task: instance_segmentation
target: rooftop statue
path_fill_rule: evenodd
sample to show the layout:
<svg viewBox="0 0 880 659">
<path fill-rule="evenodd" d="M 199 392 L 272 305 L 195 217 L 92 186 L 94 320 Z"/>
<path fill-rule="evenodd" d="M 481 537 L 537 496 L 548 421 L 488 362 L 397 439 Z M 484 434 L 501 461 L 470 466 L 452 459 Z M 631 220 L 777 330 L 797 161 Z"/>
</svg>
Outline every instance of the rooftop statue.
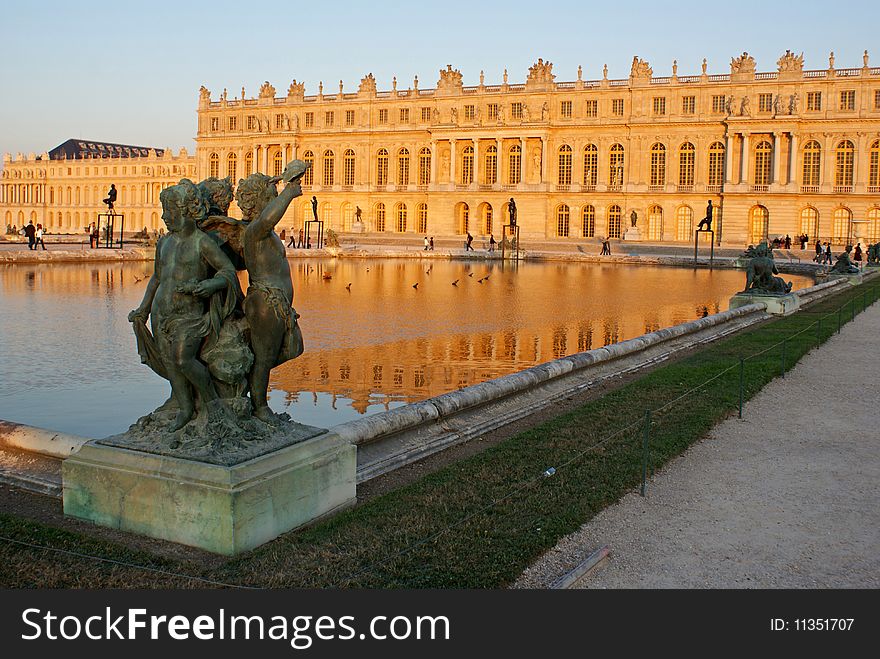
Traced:
<svg viewBox="0 0 880 659">
<path fill-rule="evenodd" d="M 756 62 L 754 58 L 750 56 L 747 52 L 743 52 L 739 57 L 731 59 L 730 70 L 731 74 L 745 74 L 754 73 L 756 69 Z"/>
<path fill-rule="evenodd" d="M 755 248 L 750 245 L 743 256 L 750 258 L 747 268 L 747 278 L 746 287 L 741 293 L 763 295 L 784 295 L 790 293 L 792 286 L 792 282 L 785 282 L 781 277 L 775 276 L 779 274 L 773 258 L 772 251 L 767 242 L 763 241 Z"/>
<path fill-rule="evenodd" d="M 799 72 L 803 71 L 804 59 L 803 53 L 800 55 L 796 55 L 789 50 L 786 50 L 785 54 L 782 55 L 777 62 L 779 72 Z"/>
<path fill-rule="evenodd" d="M 369 73 L 361 79 L 358 90 L 359 93 L 376 93 L 377 89 L 377 84 L 375 79 L 372 73 Z"/>
<path fill-rule="evenodd" d="M 266 80 L 261 86 L 259 92 L 259 98 L 268 99 L 274 98 L 276 93 L 276 89 Z"/>
<path fill-rule="evenodd" d="M 453 70 L 451 65 L 447 65 L 446 70 L 441 69 L 439 73 L 440 75 L 437 85 L 437 89 L 449 91 L 462 89 L 463 85 L 462 79 L 463 77 L 461 72 L 457 69 Z"/>
<path fill-rule="evenodd" d="M 653 71 L 647 60 L 640 59 L 638 56 L 634 56 L 631 68 L 630 77 L 640 79 L 648 79 L 652 77 Z"/>
</svg>

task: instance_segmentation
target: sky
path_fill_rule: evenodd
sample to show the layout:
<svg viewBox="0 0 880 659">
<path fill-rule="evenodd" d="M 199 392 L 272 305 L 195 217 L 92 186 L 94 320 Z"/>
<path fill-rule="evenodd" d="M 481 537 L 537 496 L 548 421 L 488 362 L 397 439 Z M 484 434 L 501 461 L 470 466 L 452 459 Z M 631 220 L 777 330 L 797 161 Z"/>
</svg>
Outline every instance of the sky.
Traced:
<svg viewBox="0 0 880 659">
<path fill-rule="evenodd" d="M 747 51 L 756 58 L 759 71 L 776 71 L 776 61 L 786 49 L 805 54 L 805 69 L 827 68 L 829 51 L 835 50 L 836 68 L 862 67 L 862 50 L 869 49 L 872 66 L 880 66 L 880 2 L 863 0 L 835 2 L 778 2 L 742 0 L 721 3 L 626 0 L 622 2 L 453 0 L 438 3 L 335 0 L 306 3 L 190 2 L 65 1 L 5 2 L 0 28 L 0 153 L 46 152 L 71 137 L 144 146 L 194 149 L 199 86 L 206 85 L 217 99 L 225 86 L 233 100 L 245 86 L 247 98 L 255 96 L 261 83 L 268 79 L 282 96 L 293 78 L 306 83 L 306 94 L 315 94 L 320 80 L 326 93 L 336 93 L 340 78 L 347 92 L 355 92 L 361 77 L 372 71 L 380 89 L 389 89 L 394 75 L 401 90 L 410 87 L 416 74 L 421 88 L 432 88 L 447 63 L 462 71 L 465 85 L 476 85 L 483 69 L 486 84 L 500 84 L 505 67 L 511 83 L 524 82 L 528 69 L 539 57 L 553 63 L 557 81 L 575 81 L 579 64 L 585 80 L 601 78 L 603 64 L 608 64 L 610 79 L 627 77 L 634 54 L 648 60 L 656 76 L 671 75 L 672 60 L 677 59 L 679 75 L 699 75 L 702 58 L 708 58 L 708 73 L 728 73 L 731 58 Z"/>
</svg>

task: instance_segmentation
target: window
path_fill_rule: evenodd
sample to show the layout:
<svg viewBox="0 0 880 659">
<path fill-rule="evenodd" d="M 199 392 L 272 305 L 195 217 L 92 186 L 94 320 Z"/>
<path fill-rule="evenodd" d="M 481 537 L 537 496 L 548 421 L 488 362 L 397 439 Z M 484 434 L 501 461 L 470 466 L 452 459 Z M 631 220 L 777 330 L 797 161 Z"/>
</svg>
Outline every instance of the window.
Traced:
<svg viewBox="0 0 880 659">
<path fill-rule="evenodd" d="M 493 233 L 493 210 L 491 205 L 487 203 L 482 206 L 482 212 L 483 218 L 482 226 L 484 235 L 488 235 Z"/>
<path fill-rule="evenodd" d="M 325 121 L 324 123 L 325 127 L 332 127 L 334 124 L 334 111 L 325 111 Z"/>
<path fill-rule="evenodd" d="M 666 97 L 653 97 L 653 114 L 656 116 L 662 116 L 666 114 Z"/>
<path fill-rule="evenodd" d="M 355 153 L 352 149 L 348 149 L 344 152 L 343 161 L 343 185 L 348 186 L 353 186 L 355 183 Z"/>
<path fill-rule="evenodd" d="M 593 144 L 589 144 L 584 147 L 583 166 L 583 185 L 592 188 L 596 187 L 598 172 L 598 148 Z"/>
<path fill-rule="evenodd" d="M 663 212 L 661 206 L 655 205 L 648 208 L 648 239 L 654 241 L 661 241 L 663 237 Z"/>
<path fill-rule="evenodd" d="M 212 117 L 211 120 L 211 130 L 212 132 L 219 131 L 220 127 L 220 118 L 218 117 Z"/>
<path fill-rule="evenodd" d="M 585 116 L 588 118 L 596 118 L 598 115 L 598 100 L 587 100 L 585 103 Z"/>
<path fill-rule="evenodd" d="M 523 119 L 523 105 L 520 101 L 515 103 L 512 103 L 511 108 L 511 117 L 514 119 Z"/>
<path fill-rule="evenodd" d="M 399 120 L 401 124 L 405 124 L 409 123 L 410 117 L 410 112 L 409 108 L 400 108 L 399 113 Z"/>
<path fill-rule="evenodd" d="M 237 130 L 237 117 L 235 116 L 232 116 L 228 117 L 228 129 L 229 131 L 233 131 Z"/>
<path fill-rule="evenodd" d="M 421 122 L 425 123 L 429 123 L 431 119 L 431 107 L 421 107 L 420 118 L 421 116 Z"/>
<path fill-rule="evenodd" d="M 273 156 L 273 176 L 277 177 L 281 176 L 283 169 L 284 164 L 283 161 L 283 155 L 281 151 L 276 151 Z"/>
<path fill-rule="evenodd" d="M 388 173 L 389 157 L 388 152 L 385 148 L 378 150 L 377 157 L 377 176 L 376 178 L 377 186 L 386 186 L 388 183 Z"/>
<path fill-rule="evenodd" d="M 378 116 L 378 123 L 383 125 L 388 123 L 388 109 L 380 109 Z"/>
<path fill-rule="evenodd" d="M 595 207 L 591 205 L 585 205 L 582 211 L 582 237 L 587 238 L 593 238 L 595 235 Z"/>
<path fill-rule="evenodd" d="M 624 101 L 621 97 L 620 99 L 612 99 L 612 116 L 623 116 L 624 112 Z"/>
<path fill-rule="evenodd" d="M 247 130 L 252 131 L 252 130 L 256 130 L 257 122 L 256 117 L 254 116 L 248 116 L 247 119 Z"/>
<path fill-rule="evenodd" d="M 275 130 L 279 130 L 283 129 L 284 123 L 284 115 L 282 114 L 276 114 L 275 117 Z"/>
<path fill-rule="evenodd" d="M 572 101 L 568 100 L 566 101 L 562 101 L 560 105 L 560 113 L 562 118 L 572 118 Z"/>
<path fill-rule="evenodd" d="M 767 141 L 762 141 L 757 146 L 755 150 L 755 162 L 754 185 L 759 186 L 765 186 L 770 184 L 771 178 L 772 145 Z"/>
<path fill-rule="evenodd" d="M 622 212 L 620 206 L 616 205 L 609 206 L 608 215 L 608 223 L 607 238 L 615 238 L 619 239 L 621 236 L 621 222 Z"/>
<path fill-rule="evenodd" d="M 693 235 L 693 210 L 688 206 L 680 206 L 676 211 L 676 240 L 689 242 Z"/>
<path fill-rule="evenodd" d="M 721 142 L 715 142 L 710 146 L 709 153 L 709 157 L 708 186 L 721 186 L 723 182 L 724 162 L 725 151 L 724 146 Z"/>
<path fill-rule="evenodd" d="M 869 210 L 867 214 L 867 220 L 868 224 L 867 231 L 867 239 L 875 243 L 880 241 L 880 208 L 874 207 Z"/>
<path fill-rule="evenodd" d="M 878 89 L 874 91 L 874 109 L 876 110 L 880 110 L 880 89 Z"/>
<path fill-rule="evenodd" d="M 822 107 L 822 101 L 821 92 L 807 92 L 807 111 L 821 111 Z"/>
<path fill-rule="evenodd" d="M 558 185 L 570 185 L 572 178 L 572 150 L 570 146 L 566 145 L 562 145 L 558 151 Z"/>
<path fill-rule="evenodd" d="M 802 185 L 809 187 L 817 187 L 820 185 L 821 145 L 816 141 L 810 141 L 805 145 L 803 153 L 803 171 L 802 169 L 803 178 Z"/>
<path fill-rule="evenodd" d="M 521 181 L 521 149 L 520 145 L 512 145 L 508 152 L 508 184 L 513 185 L 518 185 Z"/>
<path fill-rule="evenodd" d="M 651 148 L 650 165 L 650 186 L 655 187 L 660 187 L 664 186 L 666 181 L 665 177 L 666 169 L 666 149 L 664 145 L 656 142 Z"/>
<path fill-rule="evenodd" d="M 396 228 L 397 232 L 401 233 L 406 232 L 407 228 L 407 208 L 405 204 L 402 203 L 397 205 L 397 217 Z"/>
<path fill-rule="evenodd" d="M 420 203 L 417 208 L 417 232 L 423 234 L 428 232 L 428 208 L 426 203 Z"/>
<path fill-rule="evenodd" d="M 381 232 L 385 232 L 386 216 L 386 209 L 384 203 L 379 203 L 376 205 L 375 222 L 375 227 L 376 231 Z"/>
<path fill-rule="evenodd" d="M 219 177 L 219 155 L 216 153 L 211 153 L 209 159 L 209 177 L 215 178 Z"/>
<path fill-rule="evenodd" d="M 870 149 L 868 178 L 869 180 L 868 184 L 875 192 L 880 191 L 876 189 L 880 186 L 880 140 L 876 140 L 871 144 Z"/>
<path fill-rule="evenodd" d="M 712 113 L 720 114 L 726 112 L 726 97 L 723 95 L 712 95 Z"/>
<path fill-rule="evenodd" d="M 801 234 L 805 234 L 809 237 L 818 238 L 818 225 L 819 215 L 817 210 L 812 207 L 806 207 L 801 211 L 800 222 L 800 230 Z"/>
<path fill-rule="evenodd" d="M 845 111 L 851 111 L 855 110 L 855 90 L 845 90 L 840 92 L 839 103 L 839 109 Z"/>
<path fill-rule="evenodd" d="M 557 237 L 569 237 L 570 221 L 570 210 L 569 206 L 565 204 L 561 204 L 557 209 L 556 216 L 557 223 L 556 232 Z"/>
<path fill-rule="evenodd" d="M 679 186 L 694 186 L 695 156 L 695 148 L 693 144 L 689 142 L 685 142 L 680 146 L 679 155 Z"/>
<path fill-rule="evenodd" d="M 249 151 L 245 156 L 245 163 L 244 176 L 246 177 L 251 175 L 254 171 L 253 166 L 253 153 Z M 307 172 L 304 178 L 304 183 L 308 183 L 305 179 L 309 177 L 309 172 Z"/>
<path fill-rule="evenodd" d="M 314 112 L 305 112 L 305 119 L 304 123 L 306 128 L 314 128 Z"/>
<path fill-rule="evenodd" d="M 768 113 L 772 112 L 773 99 L 773 95 L 770 93 L 762 93 L 758 95 L 758 109 L 759 113 Z"/>
<path fill-rule="evenodd" d="M 464 105 L 464 116 L 465 120 L 473 121 L 475 117 L 475 105 Z"/>
<path fill-rule="evenodd" d="M 419 152 L 419 177 L 418 184 L 424 186 L 430 185 L 431 179 L 431 152 L 428 147 L 424 147 Z"/>
<path fill-rule="evenodd" d="M 402 148 L 398 151 L 397 162 L 397 184 L 400 186 L 405 186 L 409 185 L 410 164 L 410 155 L 408 149 Z"/>
<path fill-rule="evenodd" d="M 624 159 L 625 154 L 624 147 L 619 144 L 615 144 L 610 148 L 609 159 L 609 177 L 610 185 L 618 188 L 623 185 Z"/>
<path fill-rule="evenodd" d="M 484 171 L 485 183 L 489 185 L 494 185 L 497 181 L 497 147 L 491 144 L 486 150 Z"/>
<path fill-rule="evenodd" d="M 345 110 L 345 123 L 346 127 L 351 127 L 355 125 L 355 110 Z"/>
<path fill-rule="evenodd" d="M 691 115 L 695 114 L 695 96 L 683 96 L 682 99 L 682 115 Z"/>
<path fill-rule="evenodd" d="M 769 228 L 769 212 L 766 207 L 760 206 L 754 206 L 750 213 L 750 222 L 749 243 L 754 245 L 767 240 Z"/>
<path fill-rule="evenodd" d="M 323 186 L 333 186 L 335 182 L 335 157 L 332 150 L 325 150 L 323 157 Z"/>
<path fill-rule="evenodd" d="M 314 154 L 311 150 L 307 150 L 303 155 L 303 161 L 309 165 L 303 177 L 303 185 L 308 186 L 313 185 L 314 179 L 314 168 L 315 158 Z"/>
<path fill-rule="evenodd" d="M 498 120 L 499 110 L 499 105 L 496 103 L 490 103 L 487 107 L 488 111 L 487 114 L 489 120 L 494 121 Z"/>
<path fill-rule="evenodd" d="M 848 140 L 844 140 L 837 145 L 836 154 L 835 186 L 853 186 L 854 147 L 852 142 Z"/>
<path fill-rule="evenodd" d="M 852 213 L 848 208 L 840 207 L 834 211 L 832 219 L 832 242 L 842 244 L 850 244 L 852 236 Z"/>
<path fill-rule="evenodd" d="M 473 183 L 474 151 L 473 146 L 467 146 L 463 151 L 460 183 L 464 185 L 468 185 Z"/>
</svg>

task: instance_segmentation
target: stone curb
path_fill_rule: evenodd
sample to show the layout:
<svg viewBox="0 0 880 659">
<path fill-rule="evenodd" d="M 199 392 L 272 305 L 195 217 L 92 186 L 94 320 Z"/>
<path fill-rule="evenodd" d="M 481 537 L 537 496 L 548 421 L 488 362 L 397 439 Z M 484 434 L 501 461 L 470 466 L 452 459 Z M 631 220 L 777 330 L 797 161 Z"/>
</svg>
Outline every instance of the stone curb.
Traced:
<svg viewBox="0 0 880 659">
<path fill-rule="evenodd" d="M 10 448 L 32 452 L 55 458 L 65 458 L 79 450 L 90 439 L 78 436 L 7 421 L 0 420 L 0 448 Z"/>
</svg>

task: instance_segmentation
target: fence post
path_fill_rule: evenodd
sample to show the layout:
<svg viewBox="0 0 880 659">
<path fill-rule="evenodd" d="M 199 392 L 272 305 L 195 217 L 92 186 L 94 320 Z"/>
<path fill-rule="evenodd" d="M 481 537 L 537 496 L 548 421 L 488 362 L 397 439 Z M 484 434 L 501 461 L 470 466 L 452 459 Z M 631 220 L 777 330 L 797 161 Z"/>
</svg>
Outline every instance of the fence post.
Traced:
<svg viewBox="0 0 880 659">
<path fill-rule="evenodd" d="M 817 347 L 822 344 L 821 343 L 821 316 L 820 316 L 817 321 L 816 326 L 817 326 L 816 335 Z"/>
<path fill-rule="evenodd" d="M 739 393 L 739 413 L 738 418 L 742 419 L 743 406 L 744 390 L 744 361 L 745 361 L 742 357 L 740 360 Z"/>
<path fill-rule="evenodd" d="M 648 447 L 650 423 L 650 411 L 648 408 L 645 412 L 645 421 L 643 439 L 643 466 L 642 475 L 641 496 L 644 497 L 646 490 L 646 480 L 648 457 Z"/>
<path fill-rule="evenodd" d="M 781 352 L 781 373 L 782 379 L 785 379 L 785 371 L 786 359 L 785 361 L 786 353 L 786 343 L 787 339 L 784 338 L 782 343 Z"/>
</svg>

